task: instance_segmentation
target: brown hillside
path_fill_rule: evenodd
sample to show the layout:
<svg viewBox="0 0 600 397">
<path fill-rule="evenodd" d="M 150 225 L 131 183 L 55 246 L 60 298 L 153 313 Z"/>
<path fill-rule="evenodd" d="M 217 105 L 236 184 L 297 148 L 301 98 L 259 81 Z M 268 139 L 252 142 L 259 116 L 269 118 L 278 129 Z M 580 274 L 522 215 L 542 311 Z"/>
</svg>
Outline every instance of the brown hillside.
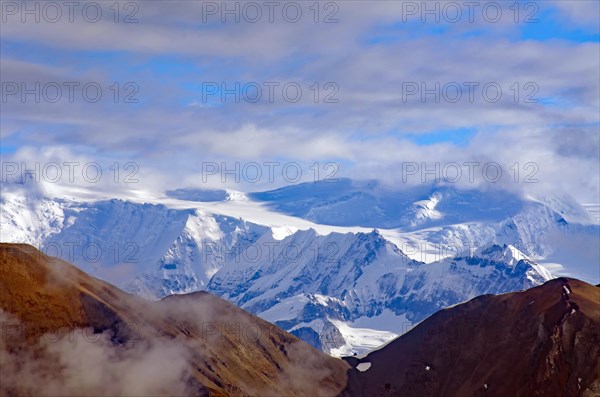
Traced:
<svg viewBox="0 0 600 397">
<path fill-rule="evenodd" d="M 244 395 L 281 396 L 336 395 L 345 387 L 348 366 L 344 361 L 327 356 L 280 329 L 210 294 L 200 293 L 170 297 L 158 302 L 148 302 L 125 293 L 111 285 L 91 277 L 65 262 L 48 257 L 30 246 L 17 244 L 0 244 L 0 307 L 4 312 L 2 332 L 2 369 L 0 373 L 0 395 L 66 395 L 88 395 L 133 394 L 170 395 L 174 394 L 228 396 Z M 85 338 L 74 337 L 73 330 L 86 329 Z M 94 362 L 93 371 L 86 371 L 86 364 Z M 101 335 L 103 339 L 96 341 L 94 337 Z"/>
</svg>

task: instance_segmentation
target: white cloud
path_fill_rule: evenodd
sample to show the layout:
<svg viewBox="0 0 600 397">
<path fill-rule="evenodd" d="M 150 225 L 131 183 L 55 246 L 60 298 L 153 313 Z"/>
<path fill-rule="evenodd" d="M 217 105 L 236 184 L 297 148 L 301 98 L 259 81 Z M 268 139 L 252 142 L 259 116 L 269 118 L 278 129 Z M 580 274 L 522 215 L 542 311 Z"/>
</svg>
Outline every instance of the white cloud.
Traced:
<svg viewBox="0 0 600 397">
<path fill-rule="evenodd" d="M 396 183 L 402 162 L 496 161 L 504 166 L 534 162 L 539 165 L 539 184 L 503 187 L 540 191 L 565 190 L 588 202 L 599 199 L 597 173 L 600 94 L 598 43 L 519 40 L 520 26 L 508 18 L 492 25 L 479 18 L 472 24 L 423 25 L 412 15 L 413 25 L 402 23 L 402 2 L 339 3 L 338 24 L 314 23 L 310 18 L 298 23 L 202 23 L 201 2 L 180 2 L 167 7 L 157 2 L 140 3 L 136 24 L 115 23 L 108 17 L 93 25 L 79 18 L 75 23 L 25 24 L 12 20 L 3 25 L 3 41 L 20 40 L 33 48 L 56 52 L 52 58 L 45 55 L 28 56 L 11 50 L 2 60 L 3 81 L 37 82 L 95 81 L 107 89 L 116 79 L 138 83 L 140 104 L 114 103 L 108 94 L 99 102 L 23 103 L 15 99 L 3 104 L 2 138 L 23 149 L 14 155 L 3 154 L 4 158 L 48 159 L 41 148 L 61 147 L 70 151 L 59 156 L 65 161 L 80 155 L 103 164 L 137 162 L 143 179 L 134 189 L 167 190 L 197 181 L 202 161 L 299 161 L 308 167 L 312 161 L 339 161 L 341 175 L 357 178 L 381 178 Z M 297 81 L 304 89 L 303 99 L 294 104 L 282 100 L 217 104 L 219 106 L 185 106 L 194 101 L 203 105 L 198 87 L 203 82 L 225 82 L 231 85 L 236 82 Z M 435 101 L 430 95 L 422 102 L 418 94 L 403 102 L 403 83 L 434 84 L 497 83 L 503 90 L 502 101 L 487 103 L 479 90 L 471 103 L 465 90 L 461 102 Z M 460 129 L 471 129 L 476 135 L 468 145 L 456 146 L 446 142 L 420 147 L 406 137 L 438 131 L 452 131 Z M 561 1 L 555 3 L 572 24 L 585 24 L 595 5 Z M 334 82 L 339 88 L 337 104 L 315 103 L 310 88 L 315 83 Z M 523 103 L 524 98 L 533 92 L 542 103 Z M 97 189 L 121 192 L 121 187 L 95 185 Z M 519 82 L 519 100 L 514 99 L 515 82 Z M 127 56 L 116 56 L 113 51 L 127 51 Z M 437 28 L 447 29 L 443 36 L 434 32 Z M 483 32 L 480 36 L 464 34 L 476 30 Z M 170 61 L 178 67 L 169 73 Z"/>
</svg>

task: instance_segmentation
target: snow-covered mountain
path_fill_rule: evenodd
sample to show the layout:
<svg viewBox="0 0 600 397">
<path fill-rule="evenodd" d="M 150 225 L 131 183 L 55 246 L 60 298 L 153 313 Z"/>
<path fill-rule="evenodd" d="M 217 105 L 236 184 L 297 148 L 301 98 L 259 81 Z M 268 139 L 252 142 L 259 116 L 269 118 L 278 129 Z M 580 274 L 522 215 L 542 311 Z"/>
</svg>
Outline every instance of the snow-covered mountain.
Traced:
<svg viewBox="0 0 600 397">
<path fill-rule="evenodd" d="M 71 261 L 90 274 L 102 278 L 130 291 L 151 298 L 160 298 L 170 294 L 191 292 L 204 289 L 210 279 L 228 259 L 242 251 L 270 229 L 235 218 L 212 214 L 196 209 L 171 209 L 163 205 L 142 204 L 118 200 L 112 200 L 89 203 L 63 199 L 52 199 L 36 196 L 22 196 L 17 192 L 3 194 L 0 238 L 4 242 L 22 242 L 34 245 L 49 255 Z"/>
<path fill-rule="evenodd" d="M 251 198 L 264 202 L 272 209 L 310 220 L 316 223 L 340 226 L 358 226 L 382 228 L 400 228 L 404 230 L 475 221 L 499 221 L 518 214 L 528 201 L 510 192 L 499 190 L 460 190 L 440 183 L 432 185 L 426 184 L 400 190 L 385 186 L 376 181 L 356 181 L 348 179 L 336 179 L 288 186 L 276 190 L 250 194 Z"/>
<path fill-rule="evenodd" d="M 44 252 L 71 261 L 89 273 L 142 296 L 154 299 L 168 295 L 205 289 L 223 297 L 293 333 L 324 350 L 340 355 L 372 349 L 404 332 L 435 311 L 482 294 L 507 292 L 535 286 L 553 276 L 537 262 L 562 252 L 565 266 L 579 260 L 569 242 L 577 240 L 598 244 L 598 226 L 590 221 L 586 211 L 571 199 L 557 198 L 533 199 L 502 193 L 464 191 L 442 186 L 393 193 L 373 182 L 357 183 L 342 179 L 338 186 L 322 182 L 249 195 L 234 192 L 185 189 L 168 192 L 167 196 L 149 199 L 153 204 L 119 200 L 84 201 L 57 197 L 21 186 L 3 186 L 0 202 L 0 240 L 4 242 L 26 242 L 41 248 Z"/>
<path fill-rule="evenodd" d="M 333 234 L 318 237 L 312 230 L 288 237 L 285 246 L 296 246 L 307 252 L 317 252 L 319 247 L 337 247 L 338 255 L 330 260 L 317 254 L 304 256 L 295 263 L 284 260 L 284 254 L 275 250 L 273 257 L 257 263 L 245 263 L 240 266 L 227 264 L 214 276 L 208 286 L 209 291 L 215 293 L 305 339 L 317 346 L 338 355 L 361 353 L 370 347 L 368 338 L 379 338 L 382 343 L 408 330 L 425 318 L 441 309 L 486 293 L 500 293 L 525 289 L 543 283 L 553 277 L 544 267 L 534 263 L 512 246 L 491 245 L 469 255 L 450 258 L 428 264 L 411 260 L 396 247 L 375 231 L 368 234 L 359 233 L 355 236 Z M 370 328 L 382 327 L 375 331 L 362 330 L 363 338 L 352 340 L 361 324 L 370 324 Z"/>
</svg>

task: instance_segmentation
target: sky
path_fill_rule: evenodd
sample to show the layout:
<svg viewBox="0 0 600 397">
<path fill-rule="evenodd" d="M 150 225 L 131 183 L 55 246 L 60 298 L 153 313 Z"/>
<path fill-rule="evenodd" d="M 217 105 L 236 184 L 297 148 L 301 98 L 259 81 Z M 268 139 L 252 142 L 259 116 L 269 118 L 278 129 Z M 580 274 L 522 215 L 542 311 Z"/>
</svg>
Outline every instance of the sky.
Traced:
<svg viewBox="0 0 600 397">
<path fill-rule="evenodd" d="M 398 189 L 440 178 L 463 187 L 514 189 L 524 194 L 570 194 L 583 203 L 600 201 L 600 10 L 598 1 L 382 1 L 215 2 L 189 1 L 1 2 L 0 46 L 0 149 L 3 182 L 27 170 L 35 170 L 48 182 L 101 189 L 109 194 L 130 190 L 166 191 L 181 188 L 233 188 L 245 191 L 265 190 L 293 183 L 331 178 L 377 179 Z"/>
</svg>

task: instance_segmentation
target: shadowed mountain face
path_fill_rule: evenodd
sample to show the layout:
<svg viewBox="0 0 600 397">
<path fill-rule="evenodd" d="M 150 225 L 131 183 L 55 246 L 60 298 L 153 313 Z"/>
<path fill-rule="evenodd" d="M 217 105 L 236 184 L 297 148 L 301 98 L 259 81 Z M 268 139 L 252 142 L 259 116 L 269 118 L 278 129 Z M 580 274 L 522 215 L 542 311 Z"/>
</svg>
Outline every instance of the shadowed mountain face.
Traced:
<svg viewBox="0 0 600 397">
<path fill-rule="evenodd" d="M 359 226 L 381 228 L 399 228 L 409 230 L 418 227 L 429 227 L 441 224 L 445 225 L 466 222 L 489 220 L 499 221 L 515 215 L 525 208 L 526 201 L 513 194 L 497 190 L 487 192 L 476 190 L 458 190 L 450 184 L 445 185 L 441 182 L 432 185 L 424 184 L 400 190 L 385 186 L 375 180 L 363 181 L 340 178 L 340 179 L 303 183 L 274 190 L 249 194 L 250 198 L 263 202 L 273 210 L 310 220 L 322 224 L 345 226 Z M 443 219 L 431 215 L 438 213 L 444 215 Z"/>
<path fill-rule="evenodd" d="M 273 396 L 337 395 L 346 384 L 347 364 L 341 360 L 327 356 L 280 329 L 212 295 L 202 292 L 166 298 L 158 302 L 145 301 L 89 276 L 67 263 L 47 256 L 27 245 L 0 243 L 0 319 L 2 323 L 0 386 L 0 395 L 197 395 L 225 396 L 250 395 Z"/>
<path fill-rule="evenodd" d="M 600 288 L 572 279 L 560 278 L 523 292 L 495 295 L 484 295 L 463 304 L 437 312 L 405 335 L 363 358 L 346 358 L 353 368 L 349 372 L 349 384 L 342 396 L 400 396 L 404 397 L 439 396 L 516 396 L 530 397 L 537 396 L 600 396 Z"/>
</svg>

